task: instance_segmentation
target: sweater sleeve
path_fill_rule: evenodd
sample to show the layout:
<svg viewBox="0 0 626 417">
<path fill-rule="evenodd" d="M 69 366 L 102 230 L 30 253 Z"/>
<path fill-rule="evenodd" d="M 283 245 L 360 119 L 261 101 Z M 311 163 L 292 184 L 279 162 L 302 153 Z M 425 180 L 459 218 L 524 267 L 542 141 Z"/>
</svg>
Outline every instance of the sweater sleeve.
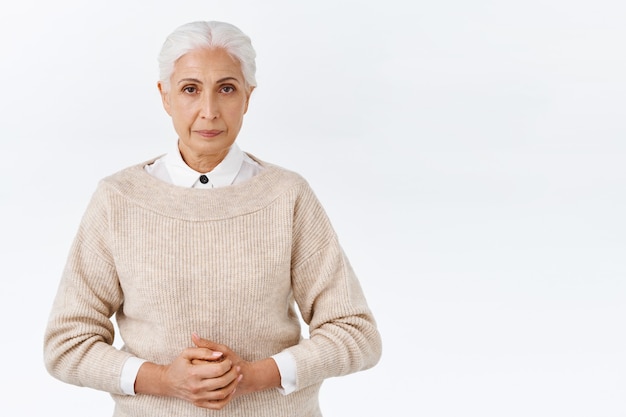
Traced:
<svg viewBox="0 0 626 417">
<path fill-rule="evenodd" d="M 62 381 L 79 386 L 85 386 L 121 395 L 120 376 L 124 363 L 130 355 L 113 347 L 114 329 L 111 319 L 122 303 L 123 299 L 107 236 L 107 213 L 105 193 L 100 186 L 86 210 L 71 248 L 56 296 L 54 300 L 44 337 L 44 362 L 49 373 Z"/>
<path fill-rule="evenodd" d="M 309 338 L 288 349 L 297 361 L 297 385 L 299 390 L 330 377 L 339 376 L 367 369 L 375 365 L 380 358 L 382 349 L 381 338 L 359 282 L 342 248 L 326 214 L 311 190 L 307 187 L 295 204 L 292 264 L 292 285 L 295 298 L 304 320 L 309 326 Z"/>
</svg>

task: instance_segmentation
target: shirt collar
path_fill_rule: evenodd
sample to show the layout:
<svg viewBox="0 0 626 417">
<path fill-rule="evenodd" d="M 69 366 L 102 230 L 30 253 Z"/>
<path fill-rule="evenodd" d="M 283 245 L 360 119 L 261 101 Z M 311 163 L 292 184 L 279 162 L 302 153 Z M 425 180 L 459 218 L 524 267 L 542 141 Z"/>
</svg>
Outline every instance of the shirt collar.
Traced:
<svg viewBox="0 0 626 417">
<path fill-rule="evenodd" d="M 183 160 L 178 148 L 178 144 L 176 141 L 174 148 L 165 156 L 163 160 L 174 185 L 185 187 L 192 187 L 198 182 L 199 176 L 203 174 L 207 176 L 212 187 L 221 187 L 231 185 L 241 168 L 244 158 L 243 152 L 235 143 L 231 146 L 227 155 L 213 170 L 207 173 L 198 172 L 189 167 Z"/>
</svg>

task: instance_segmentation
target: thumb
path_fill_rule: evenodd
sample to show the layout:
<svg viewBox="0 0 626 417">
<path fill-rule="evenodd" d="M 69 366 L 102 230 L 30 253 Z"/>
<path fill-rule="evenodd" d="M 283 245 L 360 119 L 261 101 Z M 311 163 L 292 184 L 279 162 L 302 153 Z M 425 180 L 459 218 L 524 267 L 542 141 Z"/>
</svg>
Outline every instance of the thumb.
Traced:
<svg viewBox="0 0 626 417">
<path fill-rule="evenodd" d="M 192 335 L 192 340 L 195 345 L 200 348 L 205 348 L 209 349 L 213 351 L 218 351 L 222 353 L 224 353 L 219 344 L 218 346 L 218 344 L 208 340 L 201 337 L 195 332 L 193 332 Z"/>
</svg>

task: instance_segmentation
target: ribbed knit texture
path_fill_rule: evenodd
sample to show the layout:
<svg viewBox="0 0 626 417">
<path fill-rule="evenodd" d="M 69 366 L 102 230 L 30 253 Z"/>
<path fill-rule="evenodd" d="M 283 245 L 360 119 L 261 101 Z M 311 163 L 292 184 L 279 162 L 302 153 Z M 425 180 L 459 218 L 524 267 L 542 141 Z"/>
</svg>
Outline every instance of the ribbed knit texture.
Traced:
<svg viewBox="0 0 626 417">
<path fill-rule="evenodd" d="M 69 383 L 110 392 L 115 400 L 115 417 L 234 416 L 266 417 L 319 416 L 318 392 L 323 379 L 366 369 L 377 363 L 381 353 L 381 339 L 358 282 L 326 215 L 307 183 L 299 175 L 259 160 L 265 170 L 242 184 L 208 190 L 177 187 L 158 180 L 146 173 L 142 164 L 130 167 L 101 181 L 85 213 L 69 255 L 45 335 L 45 364 L 51 375 Z M 199 408 L 179 399 L 142 395 L 124 396 L 119 386 L 121 369 L 129 354 L 160 364 L 168 364 L 185 348 L 191 346 L 190 334 L 195 331 L 203 337 L 229 346 L 247 361 L 260 360 L 287 349 L 295 356 L 298 391 L 286 396 L 273 389 L 236 398 L 219 413 Z M 115 314 L 124 344 L 122 351 L 112 348 L 114 333 L 110 318 Z M 312 337 L 301 340 L 300 324 L 294 310 L 298 306 Z"/>
</svg>

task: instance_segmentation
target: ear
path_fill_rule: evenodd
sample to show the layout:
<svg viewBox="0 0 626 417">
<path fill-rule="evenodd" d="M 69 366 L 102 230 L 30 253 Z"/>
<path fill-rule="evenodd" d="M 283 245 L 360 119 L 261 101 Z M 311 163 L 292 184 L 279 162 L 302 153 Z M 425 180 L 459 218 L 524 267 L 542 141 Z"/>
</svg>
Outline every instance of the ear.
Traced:
<svg viewBox="0 0 626 417">
<path fill-rule="evenodd" d="M 161 96 L 163 106 L 166 112 L 171 116 L 170 107 L 170 105 L 169 92 L 166 91 L 162 82 L 160 80 L 157 84 L 158 89 Z"/>
<path fill-rule="evenodd" d="M 249 87 L 249 89 L 246 95 L 246 99 L 245 103 L 244 114 L 247 113 L 249 101 L 252 93 L 255 88 L 256 87 Z"/>
</svg>

